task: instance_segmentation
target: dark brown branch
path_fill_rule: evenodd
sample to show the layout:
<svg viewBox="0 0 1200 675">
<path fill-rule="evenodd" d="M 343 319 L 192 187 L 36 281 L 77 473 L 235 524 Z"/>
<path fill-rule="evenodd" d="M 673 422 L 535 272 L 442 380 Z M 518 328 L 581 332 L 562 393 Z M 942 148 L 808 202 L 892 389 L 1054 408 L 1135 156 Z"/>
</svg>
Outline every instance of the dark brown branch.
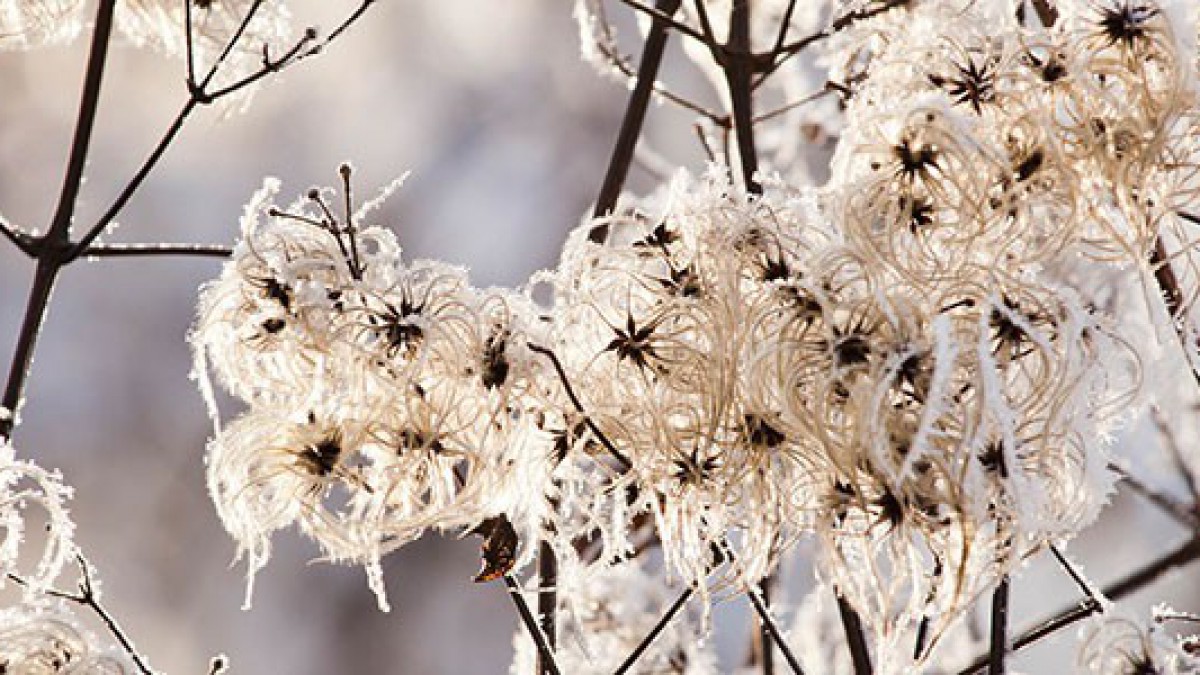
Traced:
<svg viewBox="0 0 1200 675">
<path fill-rule="evenodd" d="M 758 124 L 769 120 L 812 102 L 834 92 L 834 88 L 826 87 L 819 91 L 815 92 L 793 102 L 754 117 L 753 123 Z"/>
<path fill-rule="evenodd" d="M 45 595 L 65 600 L 88 607 L 97 615 L 143 675 L 154 675 L 154 671 L 146 664 L 125 632 L 113 616 L 101 603 L 94 586 L 94 581 L 90 566 L 82 555 L 78 555 L 77 560 L 80 570 L 79 593 L 75 594 L 53 589 L 42 590 Z M 7 577 L 22 586 L 28 586 L 28 581 L 11 573 Z"/>
<path fill-rule="evenodd" d="M 734 1 L 731 8 L 729 37 L 723 61 L 718 57 L 718 61 L 723 67 L 730 93 L 734 131 L 737 144 L 742 176 L 746 190 L 752 194 L 761 194 L 762 188 L 755 178 L 758 166 L 757 154 L 754 137 L 752 79 L 753 67 L 750 38 L 751 12 L 751 3 Z"/>
<path fill-rule="evenodd" d="M 306 53 L 300 58 L 306 58 L 320 53 L 352 26 L 357 23 L 369 8 L 373 5 L 376 0 L 362 0 L 359 6 L 340 24 L 327 37 L 316 44 Z"/>
<path fill-rule="evenodd" d="M 803 675 L 804 672 L 796 656 L 786 642 L 769 610 L 760 597 L 756 589 L 752 587 L 747 590 L 746 594 L 757 614 L 761 623 L 782 654 L 795 675 Z"/>
<path fill-rule="evenodd" d="M 163 243 L 159 244 L 100 244 L 89 247 L 83 254 L 84 258 L 132 257 L 140 256 L 181 256 L 227 258 L 232 255 L 232 249 L 228 246 L 211 244 L 180 244 Z"/>
<path fill-rule="evenodd" d="M 1094 595 L 1091 587 L 1082 576 L 1071 561 L 1061 552 L 1057 546 L 1051 544 L 1049 548 L 1059 564 L 1067 573 L 1080 591 L 1088 600 L 1099 601 Z"/>
<path fill-rule="evenodd" d="M 276 73 L 297 62 L 306 56 L 318 53 L 310 48 L 317 39 L 316 29 L 308 28 L 299 40 L 281 56 L 272 58 L 267 47 L 263 46 L 263 54 L 260 68 L 253 73 L 244 77 L 237 81 L 205 95 L 204 99 L 197 101 L 201 103 L 210 103 L 235 93 L 258 82 L 269 75 Z"/>
<path fill-rule="evenodd" d="M 837 599 L 839 613 L 852 659 L 855 675 L 870 675 L 873 671 L 870 654 L 861 620 L 857 612 L 848 601 L 838 592 Z"/>
<path fill-rule="evenodd" d="M 519 584 L 513 576 L 510 574 L 503 577 L 510 596 L 526 629 L 537 648 L 543 669 L 552 675 L 559 675 L 560 673 L 552 651 L 547 643 L 540 627 L 523 595 Z"/>
<path fill-rule="evenodd" d="M 1195 350 L 1188 337 L 1188 319 L 1184 301 L 1184 295 L 1168 256 L 1162 238 L 1158 237 L 1155 242 L 1155 247 L 1151 254 L 1150 262 L 1156 282 L 1159 287 L 1178 339 L 1194 379 L 1200 386 L 1200 373 L 1192 363 Z M 1182 218 L 1191 220 L 1190 214 L 1179 212 Z"/>
<path fill-rule="evenodd" d="M 988 669 L 989 675 L 1003 675 L 1006 671 L 1005 661 L 1008 652 L 1007 635 L 1009 605 L 1010 579 L 1006 574 L 1000 580 L 993 593 L 992 602 L 990 628 L 990 643 L 988 659 Z"/>
<path fill-rule="evenodd" d="M 229 56 L 248 28 L 251 21 L 263 4 L 264 0 L 254 0 L 253 4 L 249 7 L 243 16 L 237 28 L 223 47 L 221 52 L 209 67 L 208 71 L 202 80 L 198 83 L 193 80 L 188 82 L 189 90 L 194 98 L 201 103 L 211 103 L 214 99 L 204 92 L 214 79 Z M 190 30 L 185 38 L 190 44 L 194 38 Z"/>
<path fill-rule="evenodd" d="M 0 217 L 0 234 L 2 234 L 25 255 L 31 257 L 36 257 L 36 238 L 21 231 L 2 217 Z"/>
<path fill-rule="evenodd" d="M 1184 455 L 1175 435 L 1164 415 L 1159 407 L 1153 406 L 1151 417 L 1162 438 L 1167 450 L 1178 473 L 1184 481 L 1194 509 L 1200 509 L 1200 489 L 1197 485 L 1197 479 L 1189 463 L 1185 460 Z"/>
<path fill-rule="evenodd" d="M 765 625 L 760 622 L 758 634 L 758 639 L 761 652 L 761 669 L 763 675 L 774 675 L 773 650 L 771 644 L 770 634 Z M 768 574 L 759 584 L 760 592 L 764 607 L 769 613 L 771 606 L 771 593 L 774 577 Z"/>
<path fill-rule="evenodd" d="M 776 40 L 770 52 L 772 54 L 778 53 L 781 49 L 787 37 L 787 33 L 790 26 L 796 5 L 796 0 L 789 0 L 788 4 L 782 17 L 780 22 Z"/>
<path fill-rule="evenodd" d="M 686 604 L 695 591 L 692 587 L 687 587 L 659 620 L 651 630 L 620 665 L 613 675 L 623 675 L 628 672 L 675 616 Z"/>
<path fill-rule="evenodd" d="M 1153 561 L 1102 589 L 1102 595 L 1111 600 L 1116 601 L 1151 584 L 1173 569 L 1189 564 L 1200 558 L 1200 537 L 1194 537 L 1176 549 Z M 1081 602 L 1061 610 L 1032 628 L 1022 633 L 1012 642 L 1010 653 L 1014 653 L 1102 609 L 1101 601 L 1089 597 Z M 981 671 L 988 665 L 988 654 L 978 658 L 959 675 L 968 675 Z"/>
<path fill-rule="evenodd" d="M 1167 494 L 1150 487 L 1120 467 L 1109 465 L 1111 469 L 1120 476 L 1122 482 L 1133 491 L 1183 526 L 1190 530 L 1200 529 L 1200 519 L 1194 509 Z"/>
<path fill-rule="evenodd" d="M 160 160 L 183 127 L 184 123 L 198 105 L 198 100 L 193 96 L 184 105 L 148 157 L 102 216 L 77 243 L 72 246 L 68 254 L 68 262 L 77 258 L 92 245 L 95 240 L 105 231 L 128 202 Z"/>
<path fill-rule="evenodd" d="M 871 18 L 894 8 L 908 4 L 912 0 L 887 0 L 872 8 L 860 10 L 848 13 L 834 20 L 828 28 L 777 48 L 764 56 L 766 65 L 760 70 L 758 79 L 754 82 L 754 89 L 764 82 L 790 58 L 803 51 L 814 44 L 830 37 L 859 21 Z M 760 57 L 757 61 L 765 61 Z"/>
<path fill-rule="evenodd" d="M 691 26 L 674 19 L 673 12 L 669 13 L 660 9 L 646 5 L 638 0 L 618 0 L 623 4 L 633 9 L 649 16 L 657 22 L 661 22 L 668 27 L 702 42 L 707 43 L 705 36 Z"/>
<path fill-rule="evenodd" d="M 541 622 L 541 628 L 545 636 L 548 648 L 552 651 L 556 648 L 557 634 L 557 601 L 558 563 L 556 554 L 552 545 L 544 539 L 539 543 L 538 560 L 538 612 Z M 539 654 L 539 663 L 538 672 L 544 675 L 553 672 L 545 660 Z"/>
<path fill-rule="evenodd" d="M 655 18 L 646 39 L 634 89 L 630 97 L 593 214 L 597 218 L 610 214 L 615 208 L 626 179 L 642 129 L 650 99 L 669 35 L 669 26 Z M 655 8 L 669 16 L 676 12 L 681 0 L 657 0 Z M 599 225 L 589 233 L 589 240 L 602 244 L 607 237 L 608 225 Z"/>
<path fill-rule="evenodd" d="M 621 452 L 614 445 L 587 414 L 580 400 L 577 396 L 557 355 L 550 349 L 531 343 L 527 343 L 528 348 L 547 357 L 551 362 L 561 382 L 568 397 L 577 411 L 583 418 L 584 422 L 592 433 L 614 458 L 621 464 L 623 469 L 630 470 L 633 466 L 631 461 Z"/>
<path fill-rule="evenodd" d="M 77 120 L 64 181 L 54 216 L 47 234 L 36 241 L 38 262 L 13 355 L 1 405 L 12 413 L 0 420 L 0 437 L 10 437 L 21 406 L 36 344 L 59 270 L 68 260 L 65 252 L 69 244 L 71 224 L 87 158 L 96 115 L 111 33 L 116 0 L 100 0 L 91 43 Z"/>
</svg>

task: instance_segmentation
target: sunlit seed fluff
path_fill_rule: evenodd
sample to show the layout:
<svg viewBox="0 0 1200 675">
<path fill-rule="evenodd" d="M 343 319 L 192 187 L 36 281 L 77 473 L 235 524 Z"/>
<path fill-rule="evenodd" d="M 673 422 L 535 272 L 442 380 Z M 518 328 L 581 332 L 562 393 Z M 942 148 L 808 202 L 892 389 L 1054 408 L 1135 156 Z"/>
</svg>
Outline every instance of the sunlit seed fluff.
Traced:
<svg viewBox="0 0 1200 675">
<path fill-rule="evenodd" d="M 0 5 L 0 50 L 29 48 L 71 40 L 76 36 L 82 27 L 80 12 L 85 5 L 84 0 L 4 0 Z"/>
<path fill-rule="evenodd" d="M 1090 620 L 1081 633 L 1081 638 L 1076 656 L 1076 666 L 1082 671 L 1088 672 L 1139 675 L 1145 673 L 1154 673 L 1160 675 L 1187 675 L 1200 672 L 1200 655 L 1187 649 L 1187 642 L 1171 638 L 1165 625 L 1145 621 L 1139 621 L 1123 614 L 1114 609 Z"/>
<path fill-rule="evenodd" d="M 125 652 L 112 643 L 102 642 L 87 630 L 65 601 L 28 601 L 0 611 L 0 672 L 27 675 L 54 675 L 60 673 L 77 673 L 91 675 L 130 675 L 141 672 Z"/>
</svg>

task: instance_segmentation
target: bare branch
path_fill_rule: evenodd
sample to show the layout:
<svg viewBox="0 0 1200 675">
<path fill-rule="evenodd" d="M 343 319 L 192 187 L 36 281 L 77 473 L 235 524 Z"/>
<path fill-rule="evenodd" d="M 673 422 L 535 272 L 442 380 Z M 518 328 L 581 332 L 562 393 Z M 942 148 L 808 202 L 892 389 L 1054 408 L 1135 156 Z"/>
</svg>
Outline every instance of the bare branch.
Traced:
<svg viewBox="0 0 1200 675">
<path fill-rule="evenodd" d="M 1174 433 L 1160 408 L 1154 405 L 1151 409 L 1151 416 L 1176 469 L 1186 485 L 1192 504 L 1193 514 L 1200 508 L 1200 488 L 1197 484 L 1197 479 L 1192 469 L 1184 457 L 1182 450 Z"/>
<path fill-rule="evenodd" d="M 851 653 L 855 675 L 870 675 L 873 671 L 870 654 L 861 620 L 857 612 L 851 605 L 840 593 L 836 593 L 839 613 L 846 636 L 848 647 Z"/>
<path fill-rule="evenodd" d="M 70 257 L 64 254 L 69 242 L 71 224 L 87 158 L 96 115 L 112 26 L 116 0 L 99 0 L 77 120 L 63 185 L 49 231 L 41 240 L 36 270 L 10 367 L 1 405 L 13 413 L 0 420 L 0 437 L 9 438 L 23 400 L 25 388 L 38 338 L 58 272 Z"/>
<path fill-rule="evenodd" d="M 777 48 L 764 55 L 766 59 L 758 59 L 758 61 L 765 61 L 766 65 L 760 70 L 758 79 L 754 84 L 755 89 L 764 82 L 790 58 L 816 43 L 832 36 L 859 21 L 871 18 L 897 7 L 907 4 L 910 0 L 886 0 L 873 7 L 848 13 L 834 20 L 828 28 Z"/>
<path fill-rule="evenodd" d="M 35 245 L 36 239 L 30 235 L 23 232 L 1 216 L 0 217 L 0 234 L 2 234 L 15 246 L 23 253 L 30 257 L 37 257 L 37 253 Z"/>
<path fill-rule="evenodd" d="M 1003 675 L 1006 671 L 1005 661 L 1008 652 L 1007 635 L 1010 582 L 1009 576 L 1005 575 L 1000 580 L 993 594 L 992 601 L 990 629 L 990 643 L 988 661 L 988 669 L 989 675 Z"/>
<path fill-rule="evenodd" d="M 1200 518 L 1193 508 L 1189 507 L 1170 495 L 1150 487 L 1121 467 L 1114 465 L 1110 465 L 1110 469 L 1120 476 L 1121 482 L 1189 530 L 1200 528 Z"/>
<path fill-rule="evenodd" d="M 620 463 L 625 470 L 630 470 L 633 466 L 632 462 L 621 452 L 614 445 L 587 414 L 580 400 L 576 394 L 557 355 L 550 349 L 531 343 L 527 343 L 528 348 L 549 358 L 569 398 L 576 410 L 582 417 L 589 429 L 614 458 Z"/>
<path fill-rule="evenodd" d="M 125 632 L 113 616 L 102 604 L 94 585 L 94 579 L 90 565 L 82 555 L 78 555 L 76 559 L 80 569 L 79 593 L 71 593 L 54 589 L 47 589 L 42 592 L 46 595 L 89 607 L 97 615 L 143 675 L 155 675 L 140 655 Z M 22 586 L 28 586 L 28 581 L 10 572 L 7 577 Z"/>
<path fill-rule="evenodd" d="M 647 635 L 635 648 L 612 675 L 623 675 L 630 670 L 672 619 L 686 604 L 695 591 L 692 587 L 687 587 L 663 615 Z"/>
<path fill-rule="evenodd" d="M 784 657 L 795 675 L 803 675 L 804 672 L 796 656 L 786 642 L 778 628 L 777 624 L 755 587 L 747 588 L 746 594 L 759 617 L 761 623 Z"/>
<path fill-rule="evenodd" d="M 538 556 L 538 612 L 541 619 L 541 627 L 550 650 L 555 649 L 557 637 L 557 605 L 558 563 L 556 553 L 550 542 L 543 538 L 539 545 Z M 538 670 L 543 674 L 551 672 L 544 659 L 539 659 L 540 665 Z"/>
<path fill-rule="evenodd" d="M 1200 558 L 1200 537 L 1193 537 L 1178 548 L 1154 560 L 1117 581 L 1103 588 L 1101 592 L 1104 597 L 1115 601 L 1140 590 L 1156 581 L 1169 571 L 1189 564 Z M 1034 627 L 1022 633 L 1012 641 L 1010 653 L 1014 653 L 1103 609 L 1098 599 L 1090 597 L 1083 601 L 1057 612 Z M 988 655 L 982 655 L 958 675 L 969 675 L 983 670 L 988 664 Z"/>
<path fill-rule="evenodd" d="M 232 255 L 232 248 L 228 246 L 212 244 L 185 244 L 162 243 L 158 244 L 100 244 L 91 246 L 82 254 L 84 258 L 131 257 L 144 256 L 181 256 L 227 258 Z"/>
<path fill-rule="evenodd" d="M 673 13 L 668 13 L 660 9 L 646 5 L 638 0 L 618 0 L 623 4 L 647 15 L 670 28 L 701 42 L 707 44 L 707 38 L 694 28 L 673 18 Z"/>
<path fill-rule="evenodd" d="M 642 128 L 657 75 L 665 49 L 668 36 L 668 26 L 656 19 L 653 23 L 645 43 L 634 89 L 630 97 L 593 214 L 596 218 L 608 215 L 615 207 L 626 178 Z M 672 16 L 679 6 L 681 0 L 658 0 L 655 6 L 658 10 Z M 592 241 L 602 242 L 607 234 L 607 227 L 601 226 L 588 235 Z"/>
<path fill-rule="evenodd" d="M 527 631 L 537 647 L 543 669 L 551 675 L 561 675 L 554 656 L 538 623 L 524 598 L 519 584 L 513 576 L 510 574 L 503 577 L 510 596 Z"/>
</svg>

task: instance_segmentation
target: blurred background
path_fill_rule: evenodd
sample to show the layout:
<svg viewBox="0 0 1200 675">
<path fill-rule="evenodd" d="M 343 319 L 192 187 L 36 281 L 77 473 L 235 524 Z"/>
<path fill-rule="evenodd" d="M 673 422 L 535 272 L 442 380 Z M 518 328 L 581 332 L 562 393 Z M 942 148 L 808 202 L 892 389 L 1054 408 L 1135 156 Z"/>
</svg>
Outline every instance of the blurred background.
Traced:
<svg viewBox="0 0 1200 675">
<path fill-rule="evenodd" d="M 211 426 L 189 373 L 191 358 L 184 338 L 193 317 L 198 284 L 218 274 L 219 260 L 181 258 L 123 258 L 73 264 L 60 279 L 39 348 L 16 441 L 19 454 L 60 470 L 77 491 L 72 505 L 81 544 L 104 580 L 105 600 L 159 671 L 202 674 L 211 655 L 225 652 L 235 673 L 502 673 L 508 670 L 515 619 L 502 585 L 470 583 L 478 565 L 478 540 L 427 537 L 384 560 L 393 612 L 379 613 L 361 570 L 314 563 L 317 549 L 290 532 L 277 537 L 273 559 L 259 578 L 253 610 L 241 611 L 245 568 L 230 566 L 235 546 L 221 528 L 206 493 L 202 457 Z M 578 31 L 566 0 L 411 0 L 375 3 L 367 18 L 325 54 L 288 71 L 260 91 L 248 112 L 225 119 L 211 110 L 196 116 L 119 219 L 121 226 L 106 241 L 233 243 L 242 206 L 267 176 L 279 176 L 287 199 L 314 185 L 335 185 L 340 161 L 354 162 L 356 191 L 364 198 L 406 171 L 412 176 L 374 220 L 394 227 L 409 257 L 434 257 L 471 267 L 476 285 L 519 284 L 535 269 L 553 266 L 566 235 L 592 207 L 628 92 L 579 60 Z M 24 229 L 45 228 L 58 194 L 86 59 L 86 38 L 68 46 L 0 54 L 0 213 Z M 158 139 L 185 97 L 183 64 L 122 45 L 112 51 L 78 221 L 88 223 L 104 210 Z M 1105 519 L 1069 549 L 1098 582 L 1107 581 L 1183 538 L 1183 532 L 1133 498 L 1119 495 Z M 1021 628 L 1078 596 L 1060 570 L 1040 560 L 1015 582 L 1013 624 Z M 0 241 L 0 363 L 11 355 L 34 267 L 15 249 Z M 689 114 L 658 105 L 647 123 L 659 151 L 678 164 L 702 168 Z M 1016 668 L 1031 672 L 1063 672 L 1070 662 L 1070 630 L 1016 660 Z M 749 635 L 735 602 L 723 611 L 718 643 L 725 672 L 739 663 Z M 1179 609 L 1199 609 L 1192 574 L 1166 580 L 1140 600 L 1167 600 Z M 347 0 L 303 0 L 293 4 L 299 26 L 310 16 L 338 15 L 358 4 Z M 704 85 L 672 50 L 662 76 L 702 95 Z M 800 566 L 782 594 L 784 621 L 813 578 Z M 652 176 L 635 168 L 629 185 L 639 192 L 654 184 Z M 636 26 L 624 16 L 625 38 L 636 38 Z"/>
</svg>

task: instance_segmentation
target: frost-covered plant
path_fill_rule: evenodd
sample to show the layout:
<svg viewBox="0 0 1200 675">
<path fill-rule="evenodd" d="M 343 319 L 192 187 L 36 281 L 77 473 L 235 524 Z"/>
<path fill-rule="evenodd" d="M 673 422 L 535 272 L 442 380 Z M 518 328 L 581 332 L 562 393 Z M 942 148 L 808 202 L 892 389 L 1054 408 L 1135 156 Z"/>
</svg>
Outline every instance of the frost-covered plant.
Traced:
<svg viewBox="0 0 1200 675">
<path fill-rule="evenodd" d="M 1006 615 L 1010 580 L 1031 557 L 1050 549 L 1087 596 L 1084 614 L 1102 613 L 1083 639 L 1080 666 L 1100 672 L 1190 672 L 1192 642 L 1175 644 L 1122 618 L 1058 550 L 1097 518 L 1119 481 L 1133 479 L 1109 438 L 1144 408 L 1143 372 L 1160 372 L 1161 336 L 1177 339 L 1194 366 L 1196 330 L 1186 315 L 1200 275 L 1189 262 L 1197 227 L 1197 10 L 1183 1 L 995 2 L 948 0 L 798 3 L 782 0 L 632 3 L 648 33 L 641 65 L 626 58 L 604 1 L 576 2 L 586 59 L 633 85 L 630 106 L 597 207 L 567 239 L 559 264 L 519 289 L 476 288 L 463 267 L 405 257 L 392 231 L 366 222 L 383 196 L 355 209 L 348 164 L 338 189 L 315 188 L 286 206 L 277 205 L 280 183 L 270 178 L 244 209 L 238 241 L 218 277 L 202 289 L 191 339 L 197 379 L 215 425 L 206 456 L 208 485 L 218 514 L 248 566 L 247 602 L 277 532 L 294 526 L 316 543 L 324 559 L 361 565 L 386 610 L 381 557 L 433 530 L 483 536 L 481 582 L 503 578 L 523 618 L 513 672 L 712 672 L 716 659 L 704 645 L 715 605 L 745 595 L 764 630 L 750 664 L 769 671 L 773 642 L 800 671 L 767 601 L 783 562 L 809 554 L 826 599 L 807 599 L 796 623 L 826 634 L 836 606 L 848 659 L 829 655 L 809 635 L 806 656 L 835 670 L 912 672 L 965 650 L 961 619 L 993 594 L 988 665 L 1001 673 L 1010 647 Z M 287 12 L 276 3 L 100 1 L 131 39 L 188 59 L 189 111 L 321 49 L 313 32 L 286 48 Z M 42 564 L 26 582 L 32 595 L 46 591 L 73 549 L 58 480 L 0 447 L 0 573 L 14 567 L 25 502 L 45 506 L 53 526 Z M 698 114 L 708 169 L 672 172 L 645 197 L 620 193 L 648 102 L 654 95 Z M 30 599 L 0 622 L 0 636 L 47 614 L 15 663 L 69 664 L 94 648 L 55 607 Z M 0 45 L 20 46 L 69 37 L 82 3 L 0 4 Z M 715 91 L 716 111 L 657 82 L 657 67 L 672 32 Z M 111 214 L 71 248 L 69 213 L 50 230 L 54 242 L 8 234 L 21 248 L 55 273 L 105 230 Z M 229 422 L 219 414 L 213 380 L 245 406 Z M 1198 510 L 1144 489 L 1193 529 Z M 525 605 L 521 575 L 536 574 L 539 618 Z M 1200 557 L 1198 547 L 1164 557 L 1171 564 Z M 642 159 L 663 163 L 645 144 Z"/>
<path fill-rule="evenodd" d="M 349 211 L 349 166 L 343 166 L 346 212 L 333 216 L 332 192 L 315 189 L 285 210 L 272 203 L 279 184 L 270 180 L 248 206 L 242 224 L 243 238 L 220 278 L 205 289 L 192 339 L 205 391 L 210 364 L 221 382 L 250 408 L 224 429 L 212 408 L 218 432 L 208 450 L 209 485 L 222 520 L 249 559 L 250 579 L 267 561 L 271 533 L 295 523 L 318 542 L 329 559 L 363 563 L 385 607 L 379 558 L 431 528 L 468 531 L 500 517 L 536 534 L 540 504 L 525 488 L 543 483 L 552 441 L 543 430 L 536 380 L 541 366 L 526 344 L 540 332 L 532 301 L 520 293 L 471 288 L 464 270 L 436 262 L 405 263 L 390 231 L 361 225 L 371 209 Z"/>
<path fill-rule="evenodd" d="M 62 483 L 61 475 L 46 470 L 29 461 L 16 459 L 15 450 L 7 440 L 0 439 L 0 541 L 0 587 L 13 576 L 21 577 L 28 598 L 50 587 L 62 572 L 64 566 L 74 559 L 77 553 L 73 542 L 74 524 L 70 518 L 65 503 L 72 491 Z M 41 551 L 36 563 L 30 570 L 28 550 L 22 552 L 22 546 L 30 537 L 30 524 L 41 525 L 44 519 L 44 539 L 40 543 Z"/>
<path fill-rule="evenodd" d="M 85 627 L 66 603 L 62 600 L 33 602 L 0 610 L 0 672 L 27 675 L 52 675 L 65 673 L 83 675 L 131 675 L 139 671 L 126 652 L 116 646 L 102 642 Z"/>
<path fill-rule="evenodd" d="M 1200 672 L 1200 658 L 1192 641 L 1175 639 L 1165 635 L 1160 616 L 1152 623 L 1146 626 L 1132 618 L 1115 613 L 1093 620 L 1084 629 L 1077 661 L 1078 667 L 1085 672 L 1123 674 L 1154 673 L 1162 675 L 1182 675 Z"/>
</svg>

